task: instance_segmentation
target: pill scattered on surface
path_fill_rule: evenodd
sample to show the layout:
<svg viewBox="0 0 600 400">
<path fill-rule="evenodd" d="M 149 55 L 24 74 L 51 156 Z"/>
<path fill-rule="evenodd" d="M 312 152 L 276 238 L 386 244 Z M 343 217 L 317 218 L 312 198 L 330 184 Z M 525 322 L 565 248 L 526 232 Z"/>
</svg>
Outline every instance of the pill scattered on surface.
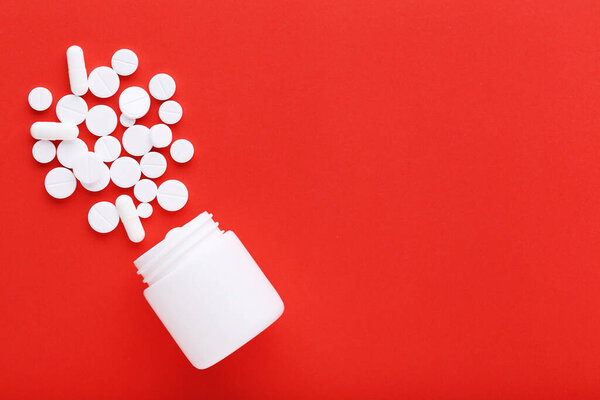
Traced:
<svg viewBox="0 0 600 400">
<path fill-rule="evenodd" d="M 91 207 L 88 213 L 88 223 L 93 230 L 99 233 L 107 233 L 113 231 L 118 226 L 119 220 L 119 215 L 117 211 L 116 206 L 111 203 L 106 201 L 102 201 L 95 204 Z"/>
<path fill-rule="evenodd" d="M 191 142 L 185 139 L 179 139 L 174 141 L 170 148 L 170 153 L 173 160 L 179 163 L 185 163 L 189 161 L 193 156 L 194 152 L 194 148 Z"/>
<path fill-rule="evenodd" d="M 76 185 L 76 179 L 73 173 L 69 169 L 62 167 L 56 167 L 48 172 L 45 178 L 45 188 L 49 195 L 58 199 L 63 199 L 69 197 L 75 191 Z"/>
<path fill-rule="evenodd" d="M 43 164 L 48 163 L 53 160 L 56 154 L 56 150 L 55 146 L 52 142 L 45 140 L 39 140 L 33 145 L 32 152 L 33 156 L 36 161 Z"/>
<path fill-rule="evenodd" d="M 122 126 L 126 127 L 130 127 L 134 125 L 136 121 L 135 119 L 130 118 L 124 114 L 121 114 L 119 118 L 119 120 Z"/>
<path fill-rule="evenodd" d="M 83 155 L 78 156 L 74 161 L 73 168 L 73 172 L 76 178 L 81 182 L 87 184 L 93 184 L 101 179 L 103 171 L 103 163 L 99 157 L 93 152 L 88 152 Z"/>
<path fill-rule="evenodd" d="M 151 95 L 156 99 L 162 101 L 166 100 L 173 96 L 177 87 L 173 78 L 167 74 L 163 73 L 159 73 L 151 78 L 149 85 L 149 90 Z"/>
<path fill-rule="evenodd" d="M 107 187 L 110 181 L 110 175 L 109 168 L 106 164 L 102 163 L 102 169 L 101 176 L 99 180 L 90 184 L 85 184 L 87 183 L 80 182 L 83 187 L 87 190 L 91 192 L 97 192 Z"/>
<path fill-rule="evenodd" d="M 137 68 L 139 63 L 137 55 L 131 50 L 127 49 L 120 49 L 113 54 L 111 61 L 111 65 L 114 71 L 119 75 L 124 76 L 128 76 L 134 73 Z"/>
<path fill-rule="evenodd" d="M 177 180 L 168 180 L 159 185 L 157 196 L 157 201 L 162 208 L 168 211 L 177 211 L 184 207 L 188 199 L 188 191 L 185 185 L 181 182 Z"/>
<path fill-rule="evenodd" d="M 111 134 L 116 129 L 117 123 L 117 117 L 115 112 L 109 107 L 105 105 L 96 105 L 89 110 L 85 120 L 86 126 L 91 133 L 97 136 L 105 136 Z"/>
<path fill-rule="evenodd" d="M 59 120 L 64 123 L 68 123 L 78 125 L 82 123 L 85 120 L 88 110 L 87 104 L 83 98 L 71 94 L 62 97 L 57 103 L 56 108 L 56 114 Z"/>
<path fill-rule="evenodd" d="M 172 130 L 168 125 L 164 124 L 158 124 L 150 127 L 150 140 L 153 147 L 160 148 L 165 148 L 171 143 L 172 139 Z"/>
<path fill-rule="evenodd" d="M 140 203 L 137 207 L 137 212 L 139 217 L 144 219 L 149 218 L 152 214 L 153 212 L 153 208 L 151 204 L 147 203 Z"/>
<path fill-rule="evenodd" d="M 79 135 L 79 130 L 77 126 L 69 123 L 49 122 L 38 122 L 33 123 L 30 129 L 31 136 L 35 139 L 46 140 L 74 140 Z"/>
<path fill-rule="evenodd" d="M 150 139 L 150 130 L 146 126 L 140 125 L 134 125 L 134 126 L 127 128 L 123 134 L 122 141 L 123 148 L 130 154 L 134 156 L 142 156 L 151 150 L 152 146 Z"/>
<path fill-rule="evenodd" d="M 142 157 L 140 161 L 140 165 L 142 173 L 149 178 L 157 178 L 163 175 L 166 170 L 167 166 L 167 162 L 165 157 L 161 154 L 157 152 L 149 152 Z"/>
<path fill-rule="evenodd" d="M 116 186 L 123 188 L 133 187 L 139 180 L 141 176 L 140 164 L 134 159 L 130 157 L 120 157 L 111 164 L 110 171 L 110 175 L 111 179 Z"/>
<path fill-rule="evenodd" d="M 145 236 L 145 232 L 142 225 L 135 206 L 130 196 L 126 195 L 121 195 L 116 199 L 115 204 L 117 211 L 129 238 L 132 242 L 137 243 L 143 240 Z"/>
<path fill-rule="evenodd" d="M 119 97 L 119 105 L 121 112 L 130 118 L 134 119 L 138 119 L 146 115 L 150 107 L 150 97 L 144 89 L 135 85 L 124 90 Z"/>
<path fill-rule="evenodd" d="M 84 59 L 83 50 L 78 46 L 72 46 L 67 49 L 66 55 L 67 59 L 69 80 L 72 93 L 78 96 L 84 95 L 88 89 L 88 78 Z"/>
<path fill-rule="evenodd" d="M 107 98 L 112 96 L 118 91 L 120 82 L 119 77 L 115 71 L 111 67 L 102 66 L 94 69 L 91 72 L 88 79 L 89 90 L 97 97 L 102 98 Z"/>
<path fill-rule="evenodd" d="M 163 103 L 159 108 L 159 114 L 160 120 L 166 124 L 172 125 L 180 121 L 182 117 L 183 111 L 181 105 L 175 101 L 170 100 Z"/>
<path fill-rule="evenodd" d="M 73 140 L 66 140 L 59 143 L 57 151 L 57 157 L 60 164 L 67 168 L 73 168 L 75 160 L 88 152 L 88 148 L 85 142 L 78 138 Z"/>
<path fill-rule="evenodd" d="M 118 139 L 112 136 L 104 136 L 99 138 L 95 143 L 94 147 L 94 151 L 100 158 L 104 162 L 111 162 L 115 160 L 120 156 L 121 150 L 121 145 Z"/>
<path fill-rule="evenodd" d="M 38 111 L 42 111 L 47 110 L 50 106 L 52 102 L 52 95 L 50 91 L 46 88 L 42 87 L 36 87 L 29 92 L 28 99 L 28 103 L 34 110 Z"/>
<path fill-rule="evenodd" d="M 143 203 L 147 203 L 155 199 L 157 194 L 158 189 L 156 183 L 149 179 L 142 179 L 134 185 L 134 195 L 139 201 Z"/>
</svg>

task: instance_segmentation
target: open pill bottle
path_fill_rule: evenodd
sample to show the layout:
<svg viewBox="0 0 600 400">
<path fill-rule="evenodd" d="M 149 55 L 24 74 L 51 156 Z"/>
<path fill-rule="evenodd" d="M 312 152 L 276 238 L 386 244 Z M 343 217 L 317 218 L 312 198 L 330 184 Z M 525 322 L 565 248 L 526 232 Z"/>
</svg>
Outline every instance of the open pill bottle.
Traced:
<svg viewBox="0 0 600 400">
<path fill-rule="evenodd" d="M 183 226 L 172 229 L 163 240 L 134 261 L 140 275 L 149 286 L 144 290 L 144 296 L 192 365 L 199 369 L 208 368 L 229 355 L 256 336 L 280 317 L 284 309 L 284 304 L 276 291 L 233 231 L 221 231 L 210 213 L 204 212 Z"/>
</svg>

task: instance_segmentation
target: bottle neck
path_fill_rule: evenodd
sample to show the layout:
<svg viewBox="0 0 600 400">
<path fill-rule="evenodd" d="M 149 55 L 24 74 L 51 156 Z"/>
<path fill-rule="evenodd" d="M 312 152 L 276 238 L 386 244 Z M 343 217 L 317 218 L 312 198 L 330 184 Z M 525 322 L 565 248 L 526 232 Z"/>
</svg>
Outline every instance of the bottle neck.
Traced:
<svg viewBox="0 0 600 400">
<path fill-rule="evenodd" d="M 218 223 L 213 221 L 211 213 L 203 212 L 186 224 L 181 227 L 174 228 L 167 233 L 164 239 L 133 262 L 142 278 L 150 286 L 158 281 L 177 267 L 179 259 L 189 252 L 193 248 L 204 245 L 209 242 L 212 238 L 222 235 L 224 232 L 218 228 Z"/>
</svg>

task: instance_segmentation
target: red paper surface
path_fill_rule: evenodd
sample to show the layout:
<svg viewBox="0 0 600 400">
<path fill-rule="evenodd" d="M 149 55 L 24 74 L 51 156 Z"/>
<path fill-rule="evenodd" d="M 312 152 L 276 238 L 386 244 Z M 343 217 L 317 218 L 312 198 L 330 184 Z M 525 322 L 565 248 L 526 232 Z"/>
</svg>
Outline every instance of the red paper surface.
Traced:
<svg viewBox="0 0 600 400">
<path fill-rule="evenodd" d="M 172 0 L 79 2 L 4 1 L 0 18 L 1 81 L 0 336 L 0 397 L 8 399 L 277 399 L 553 399 L 600 398 L 600 77 L 600 4 L 592 1 L 252 1 L 187 2 Z M 107 235 L 95 234 L 86 223 L 90 205 L 129 192 L 112 187 L 98 194 L 79 189 L 64 202 L 49 198 L 42 185 L 49 168 L 32 160 L 29 127 L 35 120 L 55 120 L 55 102 L 69 91 L 64 51 L 73 43 L 83 47 L 88 69 L 109 64 L 113 52 L 122 47 L 136 51 L 141 65 L 133 76 L 122 79 L 121 86 L 145 85 L 156 72 L 171 73 L 178 85 L 174 98 L 184 106 L 184 118 L 173 129 L 175 138 L 189 138 L 196 146 L 195 158 L 185 166 L 170 162 L 165 177 L 183 180 L 190 190 L 189 204 L 178 213 L 163 212 L 155 203 L 155 214 L 144 222 L 148 238 L 139 246 L 128 242 L 122 227 Z M 191 367 L 143 298 L 143 284 L 131 262 L 167 233 L 207 209 L 224 228 L 235 230 L 281 295 L 287 307 L 281 319 L 236 353 L 204 372 Z M 55 97 L 51 111 L 36 113 L 27 106 L 27 93 L 37 85 L 48 87 Z M 156 101 L 141 124 L 156 124 L 158 105 Z M 91 144 L 94 137 L 82 126 L 82 137 Z M 104 103 L 87 93 L 88 105 Z M 116 96 L 106 103 L 116 107 Z"/>
</svg>

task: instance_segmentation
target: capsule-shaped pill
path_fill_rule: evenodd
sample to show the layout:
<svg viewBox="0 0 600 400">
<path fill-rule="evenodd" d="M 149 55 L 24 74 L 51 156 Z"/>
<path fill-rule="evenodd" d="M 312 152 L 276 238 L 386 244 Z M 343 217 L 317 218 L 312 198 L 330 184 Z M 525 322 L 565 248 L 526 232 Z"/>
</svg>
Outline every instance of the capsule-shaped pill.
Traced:
<svg viewBox="0 0 600 400">
<path fill-rule="evenodd" d="M 30 131 L 32 138 L 40 140 L 73 140 L 77 138 L 79 133 L 77 125 L 68 123 L 52 122 L 36 122 L 31 125 Z"/>
<path fill-rule="evenodd" d="M 84 95 L 88 90 L 88 78 L 86 70 L 83 52 L 79 46 L 69 46 L 66 53 L 67 59 L 69 80 L 72 93 L 78 96 Z"/>
<path fill-rule="evenodd" d="M 129 238 L 132 242 L 137 243 L 143 240 L 145 236 L 145 232 L 135 206 L 131 197 L 127 195 L 121 195 L 116 200 L 115 204 L 117 211 Z"/>
</svg>

